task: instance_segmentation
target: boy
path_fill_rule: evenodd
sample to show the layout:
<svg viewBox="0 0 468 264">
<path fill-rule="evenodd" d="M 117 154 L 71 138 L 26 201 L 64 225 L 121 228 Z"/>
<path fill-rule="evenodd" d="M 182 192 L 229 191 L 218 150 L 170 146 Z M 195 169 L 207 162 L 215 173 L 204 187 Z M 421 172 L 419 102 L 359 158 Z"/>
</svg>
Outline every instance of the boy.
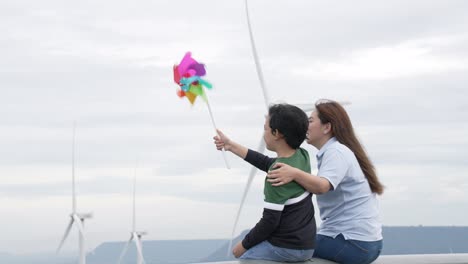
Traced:
<svg viewBox="0 0 468 264">
<path fill-rule="evenodd" d="M 233 249 L 233 253 L 236 258 L 247 259 L 260 259 L 287 262 L 300 262 L 312 258 L 315 244 L 316 228 L 313 206 L 310 193 L 294 181 L 274 188 L 265 178 L 264 191 L 264 207 L 263 216 L 257 224 Z M 277 104 L 271 106 L 264 125 L 264 139 L 267 149 L 276 153 L 278 158 L 270 158 L 247 148 L 231 140 L 220 131 L 218 131 L 219 136 L 214 137 L 216 146 L 218 150 L 224 149 L 232 152 L 263 171 L 268 172 L 276 162 L 282 162 L 310 173 L 310 161 L 308 152 L 300 147 L 306 136 L 308 125 L 308 117 L 302 110 L 295 106 L 287 104 Z"/>
</svg>

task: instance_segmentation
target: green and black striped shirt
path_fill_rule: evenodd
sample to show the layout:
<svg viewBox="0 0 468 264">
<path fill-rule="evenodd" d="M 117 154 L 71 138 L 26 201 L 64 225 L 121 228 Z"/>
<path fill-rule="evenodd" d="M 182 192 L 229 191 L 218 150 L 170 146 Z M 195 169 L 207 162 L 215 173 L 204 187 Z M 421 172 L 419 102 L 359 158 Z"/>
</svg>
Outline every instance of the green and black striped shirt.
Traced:
<svg viewBox="0 0 468 264">
<path fill-rule="evenodd" d="M 272 186 L 266 178 L 264 188 L 264 206 L 263 217 L 251 231 L 246 236 L 242 242 L 244 248 L 248 249 L 265 240 L 275 246 L 292 249 L 313 249 L 315 245 L 316 225 L 314 215 L 314 207 L 311 199 L 312 195 L 308 192 L 300 185 L 294 181 L 284 185 L 276 187 Z M 278 162 L 284 163 L 304 171 L 310 173 L 310 159 L 307 151 L 299 147 L 291 157 L 285 158 L 271 158 L 249 149 L 245 160 L 263 171 L 268 172 Z"/>
</svg>

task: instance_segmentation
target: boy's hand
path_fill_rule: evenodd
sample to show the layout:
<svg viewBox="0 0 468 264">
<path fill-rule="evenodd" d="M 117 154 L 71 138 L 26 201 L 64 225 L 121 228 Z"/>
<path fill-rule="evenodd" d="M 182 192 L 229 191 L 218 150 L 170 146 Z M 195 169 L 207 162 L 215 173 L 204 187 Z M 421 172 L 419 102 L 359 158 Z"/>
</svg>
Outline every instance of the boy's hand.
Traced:
<svg viewBox="0 0 468 264">
<path fill-rule="evenodd" d="M 231 149 L 231 140 L 219 130 L 217 128 L 217 135 L 214 137 L 213 137 L 217 150 L 221 150 L 224 148 L 225 151 L 230 151 Z"/>
<path fill-rule="evenodd" d="M 234 247 L 232 252 L 235 257 L 238 258 L 244 254 L 247 251 L 243 246 L 241 241 L 237 243 Z"/>
</svg>

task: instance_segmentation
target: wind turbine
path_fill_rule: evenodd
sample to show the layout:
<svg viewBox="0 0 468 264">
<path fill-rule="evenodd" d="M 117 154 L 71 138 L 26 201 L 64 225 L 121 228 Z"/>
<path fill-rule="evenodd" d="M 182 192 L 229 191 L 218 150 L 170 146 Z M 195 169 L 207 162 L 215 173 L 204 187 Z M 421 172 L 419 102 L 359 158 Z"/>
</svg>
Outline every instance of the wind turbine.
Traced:
<svg viewBox="0 0 468 264">
<path fill-rule="evenodd" d="M 136 190 L 136 165 L 135 167 L 133 185 L 133 209 L 132 226 L 132 230 L 130 234 L 130 237 L 125 246 L 119 258 L 118 263 L 122 263 L 123 258 L 125 255 L 132 240 L 134 241 L 137 251 L 137 264 L 141 264 L 145 263 L 143 255 L 142 246 L 142 242 L 141 240 L 142 236 L 147 234 L 148 233 L 144 231 L 140 232 L 136 231 L 136 208 L 135 204 Z"/>
<path fill-rule="evenodd" d="M 256 69 L 257 74 L 260 84 L 263 93 L 264 101 L 267 111 L 269 107 L 270 101 L 264 79 L 262 70 L 261 65 L 259 61 L 256 47 L 250 20 L 248 4 L 248 0 L 245 0 L 245 9 L 250 40 L 252 49 L 252 53 L 254 58 Z M 243 206 L 245 202 L 246 197 L 252 183 L 253 179 L 257 172 L 257 168 L 253 166 L 250 171 L 249 175 L 238 210 L 232 231 L 231 237 L 227 251 L 227 255 L 230 256 L 231 252 L 232 244 L 234 237 L 235 232 Z M 260 140 L 257 150 L 258 152 L 263 153 L 266 147 L 263 137 Z"/>
<path fill-rule="evenodd" d="M 77 227 L 79 232 L 79 264 L 85 264 L 86 262 L 85 242 L 84 225 L 84 220 L 92 217 L 92 213 L 88 213 L 84 214 L 80 213 L 77 213 L 76 208 L 76 203 L 75 180 L 75 137 L 76 125 L 74 122 L 73 127 L 72 154 L 72 212 L 70 215 L 70 221 L 66 229 L 63 237 L 57 249 L 57 253 L 59 252 L 68 236 L 74 223 Z"/>
</svg>

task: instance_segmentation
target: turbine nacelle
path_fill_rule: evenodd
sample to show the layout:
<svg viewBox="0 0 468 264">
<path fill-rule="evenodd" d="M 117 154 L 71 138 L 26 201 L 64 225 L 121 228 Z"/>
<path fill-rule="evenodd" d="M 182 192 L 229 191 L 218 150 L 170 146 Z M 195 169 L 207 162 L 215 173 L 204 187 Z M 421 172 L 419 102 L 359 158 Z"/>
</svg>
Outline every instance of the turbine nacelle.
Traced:
<svg viewBox="0 0 468 264">
<path fill-rule="evenodd" d="M 146 235 L 149 233 L 146 231 L 137 231 L 133 232 L 137 237 L 141 238 L 141 237 Z"/>
<path fill-rule="evenodd" d="M 91 212 L 89 213 L 76 213 L 75 216 L 76 214 L 78 218 L 82 220 L 87 219 L 89 219 L 93 217 L 93 213 Z M 72 216 L 73 216 L 73 214 L 69 215 Z"/>
<path fill-rule="evenodd" d="M 141 241 L 142 236 L 147 235 L 147 231 L 134 231 L 132 232 L 131 233 L 130 238 L 125 245 L 123 250 L 119 258 L 118 263 L 122 263 L 123 258 L 125 255 L 132 241 L 136 244 L 135 245 L 137 252 L 137 264 L 141 264 L 145 263 L 142 247 L 142 239 Z"/>
</svg>

